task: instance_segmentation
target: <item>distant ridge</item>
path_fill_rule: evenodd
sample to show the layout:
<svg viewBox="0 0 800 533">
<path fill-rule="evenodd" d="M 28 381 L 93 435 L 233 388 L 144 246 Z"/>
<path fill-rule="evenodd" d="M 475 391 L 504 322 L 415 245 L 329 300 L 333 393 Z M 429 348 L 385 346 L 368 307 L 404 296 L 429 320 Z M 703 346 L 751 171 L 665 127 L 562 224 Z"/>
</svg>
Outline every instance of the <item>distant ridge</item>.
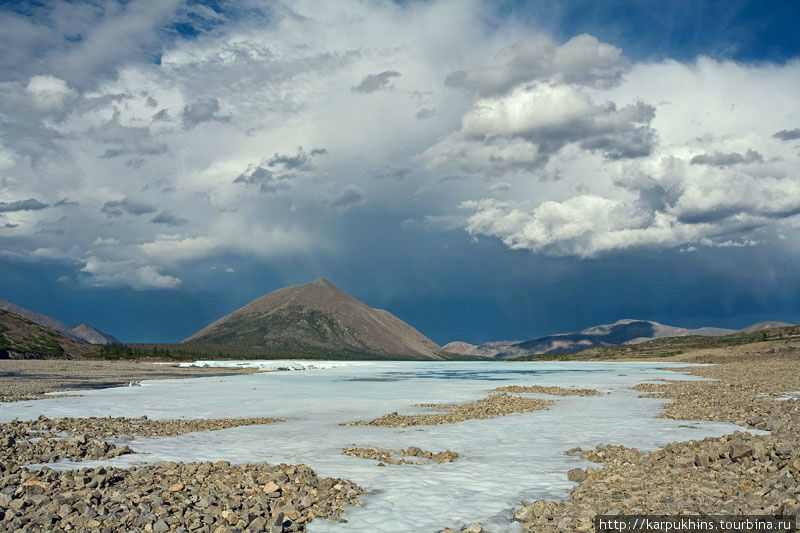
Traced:
<svg viewBox="0 0 800 533">
<path fill-rule="evenodd" d="M 80 342 L 53 329 L 35 323 L 27 318 L 0 308 L 0 359 L 32 359 L 53 358 L 78 359 L 94 355 L 97 348 L 86 343 Z"/>
<path fill-rule="evenodd" d="M 116 343 L 120 341 L 110 335 L 101 332 L 90 325 L 84 322 L 72 328 L 57 320 L 43 314 L 23 308 L 8 300 L 0 300 L 0 309 L 4 310 L 24 318 L 40 326 L 54 330 L 74 340 L 91 344 L 101 344 Z"/>
<path fill-rule="evenodd" d="M 209 350 L 215 348 L 222 352 L 249 357 L 290 354 L 316 356 L 328 354 L 333 355 L 393 357 L 401 356 L 422 359 L 445 359 L 449 355 L 432 341 L 388 311 L 372 308 L 350 296 L 323 278 L 307 284 L 284 287 L 259 298 L 204 328 L 181 343 Z"/>
<path fill-rule="evenodd" d="M 479 345 L 474 345 L 461 341 L 457 341 L 446 344 L 443 349 L 452 353 L 498 359 L 505 359 L 537 354 L 549 354 L 572 353 L 603 346 L 627 344 L 633 344 L 659 338 L 696 335 L 705 336 L 722 336 L 737 332 L 737 330 L 709 327 L 690 329 L 666 325 L 652 321 L 632 319 L 623 319 L 611 324 L 598 325 L 578 332 L 556 334 L 525 341 L 502 341 L 490 342 Z"/>
<path fill-rule="evenodd" d="M 793 325 L 785 322 L 775 321 L 766 321 L 753 324 L 741 330 L 743 332 L 750 332 L 763 331 L 768 329 L 784 327 L 792 326 Z"/>
</svg>

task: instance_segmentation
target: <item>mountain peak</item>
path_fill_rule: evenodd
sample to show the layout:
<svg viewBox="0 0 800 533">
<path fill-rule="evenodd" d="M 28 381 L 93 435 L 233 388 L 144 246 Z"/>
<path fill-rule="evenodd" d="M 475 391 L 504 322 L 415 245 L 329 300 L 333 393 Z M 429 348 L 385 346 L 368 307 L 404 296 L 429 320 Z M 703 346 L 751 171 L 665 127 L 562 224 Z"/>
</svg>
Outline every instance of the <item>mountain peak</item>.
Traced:
<svg viewBox="0 0 800 533">
<path fill-rule="evenodd" d="M 289 286 L 278 289 L 259 298 L 215 322 L 188 338 L 184 342 L 230 350 L 247 356 L 294 355 L 300 357 L 304 355 L 397 356 L 437 359 L 444 358 L 444 354 L 438 346 L 419 332 L 389 312 L 371 308 L 338 288 L 326 279 L 321 278 L 306 284 Z"/>
</svg>

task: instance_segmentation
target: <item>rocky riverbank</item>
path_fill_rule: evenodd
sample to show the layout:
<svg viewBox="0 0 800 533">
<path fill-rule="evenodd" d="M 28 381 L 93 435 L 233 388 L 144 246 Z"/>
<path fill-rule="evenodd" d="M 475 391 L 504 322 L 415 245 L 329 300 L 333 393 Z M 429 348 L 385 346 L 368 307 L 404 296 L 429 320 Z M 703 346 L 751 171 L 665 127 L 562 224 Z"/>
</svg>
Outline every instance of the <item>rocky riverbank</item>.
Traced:
<svg viewBox="0 0 800 533">
<path fill-rule="evenodd" d="M 403 415 L 394 412 L 369 421 L 356 421 L 343 424 L 347 426 L 366 425 L 390 427 L 404 427 L 426 425 L 450 424 L 472 419 L 484 419 L 518 413 L 525 413 L 544 409 L 555 403 L 553 401 L 540 399 L 525 398 L 504 393 L 491 394 L 474 402 L 459 404 L 416 404 L 417 407 L 424 407 L 446 412 L 433 414 Z"/>
<path fill-rule="evenodd" d="M 195 367 L 185 368 L 170 364 L 159 364 L 143 361 L 73 360 L 0 360 L 0 402 L 9 402 L 40 398 L 51 392 L 56 392 L 127 386 L 132 382 L 151 380 L 241 375 L 259 372 L 259 370 L 250 368 L 201 368 Z"/>
<path fill-rule="evenodd" d="M 787 392 L 800 390 L 800 347 L 782 345 L 778 349 L 765 343 L 726 351 L 705 350 L 684 359 L 692 361 L 718 363 L 713 366 L 674 369 L 718 381 L 678 381 L 663 383 L 652 382 L 639 385 L 635 389 L 670 400 L 661 416 L 676 419 L 725 421 L 756 429 L 771 430 L 764 436 L 739 431 L 719 438 L 673 443 L 649 453 L 619 446 L 601 445 L 591 451 L 570 450 L 587 460 L 603 464 L 596 468 L 572 469 L 568 478 L 580 483 L 566 501 L 538 501 L 523 506 L 513 514 L 529 532 L 591 531 L 595 514 L 750 514 L 796 516 L 800 511 L 800 399 L 786 399 Z"/>
<path fill-rule="evenodd" d="M 102 439 L 124 436 L 131 440 L 136 436 L 174 436 L 190 432 L 219 430 L 233 427 L 280 422 L 282 419 L 264 418 L 174 420 L 153 421 L 143 417 L 135 419 L 127 418 L 60 418 L 50 419 L 42 415 L 37 420 L 0 423 L 0 461 L 5 464 L 13 462 L 20 466 L 69 460 L 73 461 L 109 459 L 121 455 L 135 453 L 127 446 L 119 447 Z"/>
<path fill-rule="evenodd" d="M 226 462 L 184 463 L 160 462 L 153 465 L 125 469 L 100 467 L 61 472 L 45 468 L 38 471 L 27 470 L 13 463 L 0 465 L 0 531 L 141 531 L 149 533 L 165 533 L 169 531 L 224 533 L 237 531 L 304 532 L 307 522 L 318 518 L 339 521 L 344 505 L 358 505 L 363 489 L 345 480 L 334 478 L 320 478 L 306 465 L 232 465 Z"/>
<path fill-rule="evenodd" d="M 183 419 L 151 420 L 146 415 L 138 418 L 116 417 L 61 418 L 49 419 L 42 414 L 37 420 L 27 421 L 14 421 L 0 425 L 0 431 L 6 432 L 6 428 L 21 428 L 30 433 L 45 432 L 52 434 L 59 433 L 79 434 L 88 439 L 98 439 L 124 436 L 130 439 L 139 436 L 153 437 L 162 436 L 175 436 L 191 432 L 220 430 L 234 427 L 274 423 L 284 421 L 284 419 L 259 417 L 216 419 Z"/>
<path fill-rule="evenodd" d="M 418 465 L 433 463 L 447 463 L 452 462 L 460 458 L 459 453 L 448 450 L 441 452 L 430 452 L 413 446 L 406 448 L 396 449 L 380 449 L 376 447 L 361 448 L 354 445 L 346 447 L 343 454 L 363 459 L 374 460 L 379 461 L 378 466 L 385 466 L 386 464 L 399 465 L 403 464 Z"/>
<path fill-rule="evenodd" d="M 0 426 L 0 531 L 109 531 L 132 530 L 151 532 L 182 531 L 221 533 L 237 531 L 304 531 L 306 523 L 315 518 L 338 520 L 345 504 L 358 505 L 362 489 L 348 481 L 334 478 L 320 478 L 306 465 L 231 465 L 226 462 L 189 464 L 164 462 L 127 469 L 98 467 L 67 471 L 55 471 L 46 467 L 36 471 L 25 467 L 29 465 L 62 461 L 102 460 L 134 452 L 127 446 L 119 447 L 100 439 L 121 434 L 163 436 L 279 421 L 269 418 L 152 421 L 145 418 L 133 419 L 122 418 L 50 419 L 43 416 L 33 421 L 13 421 Z"/>
</svg>

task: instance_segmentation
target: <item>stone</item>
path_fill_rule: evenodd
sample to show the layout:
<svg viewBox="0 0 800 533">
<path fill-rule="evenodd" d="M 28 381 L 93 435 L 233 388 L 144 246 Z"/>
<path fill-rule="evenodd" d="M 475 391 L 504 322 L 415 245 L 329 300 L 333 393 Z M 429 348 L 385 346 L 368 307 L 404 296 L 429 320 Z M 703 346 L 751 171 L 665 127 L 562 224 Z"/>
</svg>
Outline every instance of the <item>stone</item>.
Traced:
<svg viewBox="0 0 800 533">
<path fill-rule="evenodd" d="M 784 424 L 780 419 L 772 417 L 768 419 L 766 425 L 766 430 L 770 431 L 774 431 L 778 430 L 782 428 Z"/>
<path fill-rule="evenodd" d="M 259 516 L 254 519 L 248 524 L 247 528 L 251 531 L 263 531 L 267 524 L 267 520 L 263 517 Z"/>
<path fill-rule="evenodd" d="M 474 522 L 476 523 L 471 523 L 464 531 L 464 533 L 482 533 L 482 527 L 480 523 Z"/>
<path fill-rule="evenodd" d="M 732 444 L 729 450 L 729 457 L 734 461 L 738 461 L 747 457 L 753 457 L 753 447 L 749 445 L 741 443 Z"/>
<path fill-rule="evenodd" d="M 271 481 L 269 482 L 263 486 L 263 492 L 266 493 L 270 494 L 268 493 L 280 492 L 281 488 L 275 482 Z"/>
<path fill-rule="evenodd" d="M 581 482 L 585 481 L 587 477 L 586 473 L 583 469 L 579 468 L 575 468 L 568 471 L 567 476 L 568 480 L 575 482 Z"/>
<path fill-rule="evenodd" d="M 775 453 L 780 456 L 789 456 L 792 454 L 793 448 L 792 446 L 786 443 L 782 443 L 777 445 L 775 449 Z"/>
</svg>

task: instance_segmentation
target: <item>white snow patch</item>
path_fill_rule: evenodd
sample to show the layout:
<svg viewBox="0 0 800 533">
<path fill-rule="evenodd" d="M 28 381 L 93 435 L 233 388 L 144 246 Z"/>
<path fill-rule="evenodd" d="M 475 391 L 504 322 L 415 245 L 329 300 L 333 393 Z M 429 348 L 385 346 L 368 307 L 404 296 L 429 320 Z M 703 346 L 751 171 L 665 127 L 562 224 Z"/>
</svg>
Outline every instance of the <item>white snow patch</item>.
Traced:
<svg viewBox="0 0 800 533">
<path fill-rule="evenodd" d="M 220 361 L 216 360 L 199 360 L 194 362 L 180 363 L 180 367 L 226 368 L 255 368 L 266 371 L 283 371 L 316 370 L 345 367 L 348 366 L 360 366 L 369 362 L 361 361 L 341 361 L 319 360 L 224 360 Z"/>
</svg>

